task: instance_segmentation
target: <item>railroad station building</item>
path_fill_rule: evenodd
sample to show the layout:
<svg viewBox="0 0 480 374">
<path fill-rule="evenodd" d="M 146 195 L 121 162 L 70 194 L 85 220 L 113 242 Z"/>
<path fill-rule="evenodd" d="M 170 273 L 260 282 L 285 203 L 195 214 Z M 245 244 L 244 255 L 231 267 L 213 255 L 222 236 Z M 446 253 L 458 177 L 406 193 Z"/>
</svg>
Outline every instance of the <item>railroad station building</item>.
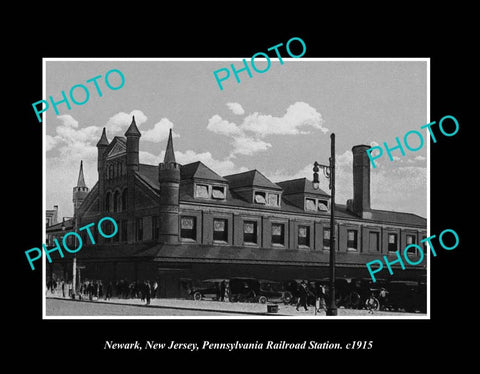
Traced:
<svg viewBox="0 0 480 374">
<path fill-rule="evenodd" d="M 330 209 L 335 209 L 336 261 L 337 277 L 369 277 L 365 263 L 388 256 L 393 262 L 397 249 L 401 253 L 408 244 L 418 244 L 427 236 L 426 219 L 415 214 L 372 209 L 370 205 L 370 162 L 365 151 L 370 146 L 360 145 L 353 146 L 353 198 L 344 204 L 331 204 L 329 192 L 313 189 L 311 181 L 306 178 L 283 181 L 274 183 L 257 170 L 222 176 L 200 161 L 182 165 L 176 162 L 171 131 L 163 162 L 158 165 L 140 164 L 139 159 L 139 142 L 141 135 L 133 118 L 124 138 L 117 136 L 108 141 L 105 127 L 98 142 L 98 180 L 91 189 L 86 186 L 81 166 L 77 184 L 73 189 L 74 217 L 66 223 L 70 231 L 109 216 L 117 221 L 118 233 L 112 238 L 105 238 L 96 232 L 96 225 L 91 228 L 96 244 L 91 246 L 86 231 L 81 231 L 84 246 L 76 255 L 82 279 L 109 281 L 125 280 L 130 281 L 157 280 L 161 297 L 181 297 L 185 295 L 184 283 L 214 278 L 251 277 L 276 281 L 296 279 L 319 279 L 329 277 Z M 426 257 L 420 265 L 412 266 L 405 262 L 405 271 L 395 264 L 394 278 L 416 280 L 426 275 Z M 68 280 L 72 277 L 72 254 L 66 253 L 63 259 L 54 260 L 47 271 Z M 47 234 L 61 234 L 59 223 L 47 229 Z M 413 250 L 407 254 L 415 261 L 420 255 Z M 388 278 L 387 270 L 376 274 L 376 278 Z"/>
</svg>

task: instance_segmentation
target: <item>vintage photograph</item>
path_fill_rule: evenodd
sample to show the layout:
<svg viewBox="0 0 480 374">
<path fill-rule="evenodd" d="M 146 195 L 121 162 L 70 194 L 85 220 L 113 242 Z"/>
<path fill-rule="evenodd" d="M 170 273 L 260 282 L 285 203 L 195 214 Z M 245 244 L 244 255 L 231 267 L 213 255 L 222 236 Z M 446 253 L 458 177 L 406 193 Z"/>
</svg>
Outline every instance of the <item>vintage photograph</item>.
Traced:
<svg viewBox="0 0 480 374">
<path fill-rule="evenodd" d="M 208 319 L 429 319 L 429 249 L 424 241 L 428 236 L 429 131 L 421 127 L 430 122 L 429 58 L 283 58 L 282 62 L 272 54 L 270 60 L 245 58 L 203 59 L 81 59 L 43 58 L 44 100 L 36 108 L 44 130 L 44 256 L 32 264 L 43 267 L 43 319 L 91 318 Z"/>
</svg>

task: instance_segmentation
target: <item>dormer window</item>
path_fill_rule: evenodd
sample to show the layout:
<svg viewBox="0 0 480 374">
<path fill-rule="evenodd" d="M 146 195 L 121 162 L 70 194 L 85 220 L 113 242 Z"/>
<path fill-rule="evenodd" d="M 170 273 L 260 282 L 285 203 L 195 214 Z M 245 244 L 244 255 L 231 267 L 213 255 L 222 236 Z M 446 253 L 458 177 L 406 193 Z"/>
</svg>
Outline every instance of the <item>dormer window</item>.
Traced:
<svg viewBox="0 0 480 374">
<path fill-rule="evenodd" d="M 209 190 L 209 186 L 207 185 L 197 184 L 196 186 L 195 193 L 196 197 L 204 198 L 208 198 L 210 197 Z"/>
<path fill-rule="evenodd" d="M 257 192 L 259 191 L 255 192 L 254 199 L 255 203 L 260 204 L 266 205 L 266 193 L 264 192 Z"/>
<path fill-rule="evenodd" d="M 225 200 L 226 196 L 226 188 L 225 186 L 201 184 L 196 184 L 195 187 L 195 196 L 196 198 L 200 198 L 220 200 Z"/>
<path fill-rule="evenodd" d="M 317 211 L 327 212 L 329 210 L 328 207 L 328 200 L 319 199 L 313 198 L 305 198 L 305 204 L 304 209 L 310 211 L 314 212 Z"/>
<path fill-rule="evenodd" d="M 324 200 L 318 200 L 318 210 L 321 211 L 328 211 L 328 201 Z"/>
<path fill-rule="evenodd" d="M 276 193 L 272 193 L 263 191 L 255 191 L 254 194 L 254 201 L 257 205 L 258 204 L 277 207 L 280 206 L 280 195 Z"/>
<path fill-rule="evenodd" d="M 271 206 L 279 206 L 279 196 L 280 195 L 276 194 L 269 193 L 268 196 L 268 205 Z"/>
<path fill-rule="evenodd" d="M 212 186 L 212 198 L 221 200 L 225 199 L 225 187 L 223 186 Z"/>
<path fill-rule="evenodd" d="M 306 210 L 315 211 L 317 210 L 316 200 L 314 199 L 307 198 L 305 201 L 305 208 Z"/>
</svg>

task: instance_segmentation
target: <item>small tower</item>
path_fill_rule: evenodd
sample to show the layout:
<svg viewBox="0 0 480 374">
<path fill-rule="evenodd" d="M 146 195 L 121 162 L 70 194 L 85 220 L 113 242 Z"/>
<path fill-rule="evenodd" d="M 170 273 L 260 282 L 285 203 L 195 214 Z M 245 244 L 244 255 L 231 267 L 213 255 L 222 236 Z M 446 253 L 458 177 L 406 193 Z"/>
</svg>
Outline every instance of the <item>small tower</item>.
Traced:
<svg viewBox="0 0 480 374">
<path fill-rule="evenodd" d="M 77 184 L 73 189 L 73 196 L 74 212 L 74 216 L 77 216 L 77 213 L 78 209 L 88 194 L 89 190 L 85 183 L 83 171 L 83 161 L 81 161 L 79 174 Z"/>
<path fill-rule="evenodd" d="M 125 133 L 126 139 L 126 154 L 127 176 L 127 211 L 128 219 L 127 232 L 128 242 L 132 244 L 135 240 L 135 222 L 136 218 L 135 213 L 135 176 L 139 169 L 139 141 L 141 134 L 137 127 L 134 116 L 132 116 L 132 121 L 129 127 Z"/>
<path fill-rule="evenodd" d="M 127 151 L 127 159 L 126 164 L 128 169 L 135 171 L 139 171 L 139 141 L 141 134 L 136 125 L 134 116 L 132 116 L 132 121 L 129 127 L 125 133 L 127 139 L 126 143 Z"/>
<path fill-rule="evenodd" d="M 99 207 L 99 212 L 103 212 L 105 205 L 104 201 L 105 187 L 104 189 L 105 181 L 105 160 L 106 156 L 105 151 L 108 146 L 109 146 L 109 142 L 106 135 L 106 130 L 104 126 L 101 137 L 98 142 L 96 146 L 97 146 L 98 156 L 97 160 L 98 180 L 98 185 Z"/>
<path fill-rule="evenodd" d="M 172 130 L 170 129 L 168 141 L 163 163 L 159 163 L 160 206 L 159 204 L 159 242 L 172 244 L 178 242 L 179 234 L 179 197 L 180 175 L 180 166 L 176 161 L 173 147 Z"/>
</svg>

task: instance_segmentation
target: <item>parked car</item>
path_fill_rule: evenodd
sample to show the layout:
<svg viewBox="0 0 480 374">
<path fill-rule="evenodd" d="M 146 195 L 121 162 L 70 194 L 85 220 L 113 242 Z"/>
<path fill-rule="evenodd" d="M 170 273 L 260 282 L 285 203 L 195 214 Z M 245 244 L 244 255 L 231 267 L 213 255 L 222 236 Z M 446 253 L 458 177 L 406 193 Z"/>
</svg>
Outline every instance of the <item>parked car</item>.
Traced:
<svg viewBox="0 0 480 374">
<path fill-rule="evenodd" d="M 191 297 L 195 300 L 201 300 L 207 298 L 213 300 L 218 300 L 220 293 L 220 283 L 225 279 L 208 279 L 202 281 L 195 285 L 191 288 L 189 293 Z"/>
<path fill-rule="evenodd" d="M 404 310 L 408 312 L 419 312 L 426 313 L 426 285 L 424 282 L 408 281 L 392 281 L 387 284 L 388 296 L 386 303 L 386 308 L 393 310 Z"/>
</svg>

